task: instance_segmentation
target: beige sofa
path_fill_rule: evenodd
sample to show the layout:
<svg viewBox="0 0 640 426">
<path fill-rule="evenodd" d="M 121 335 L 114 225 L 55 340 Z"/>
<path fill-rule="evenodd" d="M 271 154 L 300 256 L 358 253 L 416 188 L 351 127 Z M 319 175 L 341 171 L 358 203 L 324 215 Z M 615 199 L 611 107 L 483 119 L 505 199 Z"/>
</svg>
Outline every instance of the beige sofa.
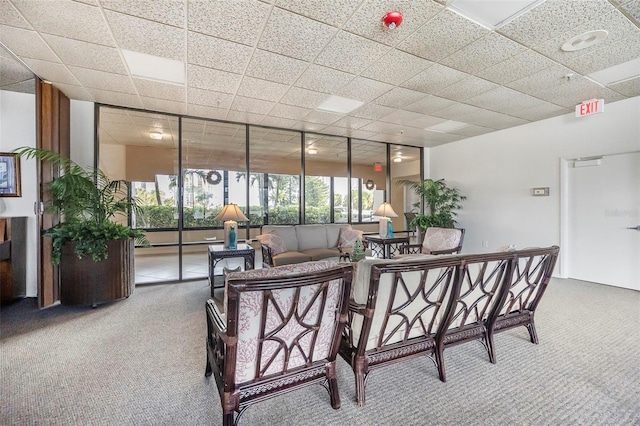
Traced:
<svg viewBox="0 0 640 426">
<path fill-rule="evenodd" d="M 342 253 L 350 253 L 353 248 L 339 247 L 341 229 L 351 229 L 351 224 L 314 224 L 312 225 L 266 225 L 262 227 L 261 235 L 274 234 L 282 239 L 287 250 L 280 253 L 274 251 L 268 244 L 262 243 L 263 263 L 269 266 L 276 266 L 328 259 L 339 260 Z"/>
</svg>

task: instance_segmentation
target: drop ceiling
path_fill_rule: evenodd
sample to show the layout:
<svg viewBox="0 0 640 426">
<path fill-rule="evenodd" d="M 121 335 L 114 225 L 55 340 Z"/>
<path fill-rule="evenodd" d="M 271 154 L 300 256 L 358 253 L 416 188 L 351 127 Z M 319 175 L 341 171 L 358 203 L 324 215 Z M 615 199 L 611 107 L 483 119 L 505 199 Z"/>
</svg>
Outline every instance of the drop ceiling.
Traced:
<svg viewBox="0 0 640 426">
<path fill-rule="evenodd" d="M 588 75 L 630 62 L 632 72 L 640 55 L 640 0 L 539 0 L 524 13 L 491 26 L 459 15 L 469 1 L 453 0 L 355 1 L 245 0 L 193 1 L 177 0 L 0 0 L 0 41 L 41 78 L 51 82 L 72 99 L 178 114 L 423 147 L 430 147 L 572 112 L 577 103 L 600 97 L 608 103 L 640 95 L 640 76 L 600 85 Z M 184 83 L 171 83 L 143 78 L 124 58 L 129 52 L 166 59 L 171 66 L 184 66 Z M 586 49 L 568 52 L 559 49 L 567 40 L 592 30 L 607 30 L 607 37 Z M 333 95 L 365 103 L 347 114 L 330 113 L 317 108 Z M 381 26 L 381 17 L 390 10 L 400 10 L 405 21 L 393 31 Z M 7 79 L 6 56 L 1 56 L 2 86 L 20 85 Z M 500 7 L 501 2 L 485 1 L 486 7 Z M 446 125 L 450 121 L 465 123 L 464 127 Z M 141 125 L 146 133 L 150 130 L 147 119 Z M 127 133 L 112 131 L 125 139 Z"/>
</svg>

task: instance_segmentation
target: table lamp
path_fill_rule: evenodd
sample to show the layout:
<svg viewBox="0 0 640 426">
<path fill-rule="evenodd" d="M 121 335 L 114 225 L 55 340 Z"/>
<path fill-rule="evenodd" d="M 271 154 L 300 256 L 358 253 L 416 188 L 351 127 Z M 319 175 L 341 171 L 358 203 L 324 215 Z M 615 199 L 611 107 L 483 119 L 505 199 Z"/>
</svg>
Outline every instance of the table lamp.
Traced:
<svg viewBox="0 0 640 426">
<path fill-rule="evenodd" d="M 224 206 L 220 213 L 213 220 L 220 221 L 224 221 L 224 247 L 229 249 L 230 237 L 229 239 L 230 231 L 231 227 L 234 226 L 237 232 L 237 221 L 241 221 L 244 222 L 249 220 L 243 213 L 239 208 L 237 204 L 230 203 Z"/>
<path fill-rule="evenodd" d="M 373 216 L 379 216 L 379 236 L 384 238 L 388 237 L 389 232 L 389 223 L 391 217 L 399 217 L 388 202 L 383 202 L 373 214 Z"/>
</svg>

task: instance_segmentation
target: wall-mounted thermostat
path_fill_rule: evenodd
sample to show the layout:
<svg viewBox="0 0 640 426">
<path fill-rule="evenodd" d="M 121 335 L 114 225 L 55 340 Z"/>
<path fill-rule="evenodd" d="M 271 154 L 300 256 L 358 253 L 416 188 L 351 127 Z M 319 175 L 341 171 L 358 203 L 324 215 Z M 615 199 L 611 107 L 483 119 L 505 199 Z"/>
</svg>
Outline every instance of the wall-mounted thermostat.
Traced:
<svg viewBox="0 0 640 426">
<path fill-rule="evenodd" d="M 549 187 L 540 187 L 538 188 L 533 188 L 532 191 L 532 195 L 535 196 L 549 196 Z"/>
</svg>

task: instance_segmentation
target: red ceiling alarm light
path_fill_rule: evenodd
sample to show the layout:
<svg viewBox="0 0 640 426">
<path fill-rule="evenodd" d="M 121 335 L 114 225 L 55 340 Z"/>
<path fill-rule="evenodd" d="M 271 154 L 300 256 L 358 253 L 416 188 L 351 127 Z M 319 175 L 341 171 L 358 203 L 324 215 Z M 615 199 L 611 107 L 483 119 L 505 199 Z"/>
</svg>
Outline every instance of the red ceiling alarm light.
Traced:
<svg viewBox="0 0 640 426">
<path fill-rule="evenodd" d="M 387 27 L 392 30 L 401 25 L 401 24 L 403 20 L 403 16 L 401 12 L 397 11 L 391 11 L 393 12 L 388 12 L 382 19 L 382 23 Z"/>
</svg>

